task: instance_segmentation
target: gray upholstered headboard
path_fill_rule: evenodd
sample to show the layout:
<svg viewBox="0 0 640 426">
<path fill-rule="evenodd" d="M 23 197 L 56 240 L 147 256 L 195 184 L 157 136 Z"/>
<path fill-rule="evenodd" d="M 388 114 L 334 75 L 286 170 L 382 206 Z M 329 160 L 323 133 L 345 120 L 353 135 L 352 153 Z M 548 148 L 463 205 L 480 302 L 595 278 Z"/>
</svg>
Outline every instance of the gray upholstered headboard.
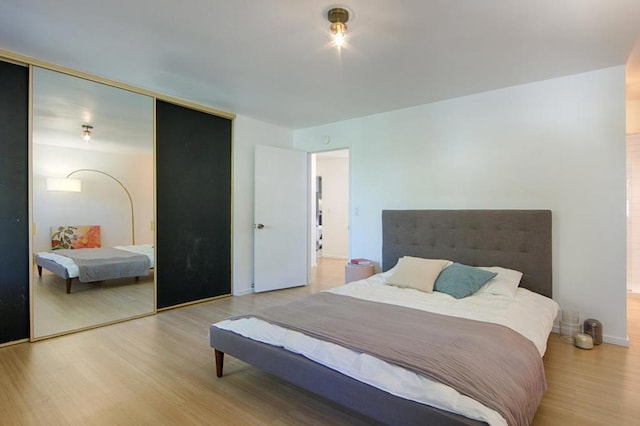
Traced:
<svg viewBox="0 0 640 426">
<path fill-rule="evenodd" d="M 438 258 L 450 260 L 473 266 L 500 266 L 524 272 L 520 286 L 548 297 L 552 296 L 551 210 L 384 210 L 382 214 L 383 238 L 382 268 L 385 271 L 394 266 L 399 258 L 405 255 L 427 258 Z"/>
</svg>

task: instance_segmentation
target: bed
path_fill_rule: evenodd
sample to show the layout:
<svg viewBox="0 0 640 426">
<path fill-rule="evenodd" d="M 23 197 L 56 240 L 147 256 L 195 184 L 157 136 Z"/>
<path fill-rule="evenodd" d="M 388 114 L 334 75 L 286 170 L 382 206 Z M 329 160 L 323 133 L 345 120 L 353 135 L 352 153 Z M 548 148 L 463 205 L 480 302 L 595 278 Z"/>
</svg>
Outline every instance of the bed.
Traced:
<svg viewBox="0 0 640 426">
<path fill-rule="evenodd" d="M 66 281 L 66 294 L 70 294 L 73 280 L 77 279 L 82 282 L 93 282 L 118 278 L 148 276 L 150 270 L 154 268 L 154 249 L 152 244 L 144 244 L 140 245 L 132 245 L 108 247 L 71 249 L 61 249 L 48 252 L 39 252 L 35 254 L 35 260 L 39 276 L 41 276 L 43 268 L 59 276 Z"/>
<path fill-rule="evenodd" d="M 369 303 L 395 304 L 391 315 L 395 316 L 398 309 L 406 309 L 410 315 L 432 315 L 419 311 L 431 309 L 434 320 L 455 324 L 494 328 L 531 347 L 507 353 L 504 365 L 522 356 L 524 366 L 544 375 L 541 361 L 558 307 L 552 300 L 551 259 L 551 212 L 544 210 L 389 210 L 382 213 L 383 240 L 382 267 L 384 272 L 368 279 L 342 286 L 318 296 L 325 299 L 327 313 L 341 297 Z M 277 327 L 277 319 L 272 323 L 262 321 L 260 312 L 211 325 L 210 344 L 215 349 L 216 373 L 221 378 L 225 353 L 235 357 L 311 391 L 386 424 L 476 425 L 481 424 L 529 424 L 546 387 L 539 377 L 535 395 L 523 395 L 529 413 L 510 412 L 474 400 L 475 394 L 468 393 L 464 383 L 460 392 L 449 386 L 447 376 L 440 382 L 387 362 L 385 352 L 378 358 L 349 347 L 351 336 L 337 336 L 328 342 L 321 339 L 304 342 L 310 337 L 293 329 Z M 387 285 L 397 271 L 394 267 L 399 260 L 408 257 L 448 260 L 471 266 L 495 266 L 523 272 L 514 296 L 489 294 L 483 291 L 492 280 L 471 296 L 457 299 L 437 291 L 427 295 L 416 290 Z M 376 323 L 374 314 L 369 322 L 377 334 L 387 332 L 386 325 Z M 473 380 L 488 388 L 492 375 L 481 375 Z M 483 329 L 470 332 L 474 339 L 490 341 Z M 376 376 L 385 376 L 392 370 L 402 376 L 393 376 L 386 382 L 377 382 Z M 409 300 L 400 301 L 398 294 L 410 294 Z M 356 365 L 355 371 L 346 369 L 342 364 Z M 394 336 L 392 350 L 398 349 L 398 341 Z M 332 311 L 330 315 L 343 316 L 341 311 Z M 400 344 L 402 353 L 411 351 Z M 369 363 L 369 371 L 359 367 Z M 496 308 L 484 311 L 484 305 Z M 449 304 L 453 310 L 443 309 Z M 289 311 L 279 308 L 287 316 Z M 482 306 L 478 313 L 475 305 Z M 412 344 L 410 339 L 402 344 Z"/>
</svg>

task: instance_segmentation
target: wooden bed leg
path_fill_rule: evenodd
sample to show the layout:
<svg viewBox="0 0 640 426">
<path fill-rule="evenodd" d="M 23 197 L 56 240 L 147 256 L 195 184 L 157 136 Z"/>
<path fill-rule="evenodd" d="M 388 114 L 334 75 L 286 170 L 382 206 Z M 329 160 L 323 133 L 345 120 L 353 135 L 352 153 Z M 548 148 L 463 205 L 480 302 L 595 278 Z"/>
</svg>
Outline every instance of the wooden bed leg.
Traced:
<svg viewBox="0 0 640 426">
<path fill-rule="evenodd" d="M 216 369 L 216 373 L 217 377 L 222 377 L 223 373 L 224 352 L 218 351 L 216 348 L 215 353 Z"/>
<path fill-rule="evenodd" d="M 42 277 L 42 266 L 38 265 L 37 266 L 38 275 L 41 277 Z"/>
<path fill-rule="evenodd" d="M 70 295 L 71 287 L 72 278 L 67 278 L 66 281 L 66 293 Z"/>
</svg>

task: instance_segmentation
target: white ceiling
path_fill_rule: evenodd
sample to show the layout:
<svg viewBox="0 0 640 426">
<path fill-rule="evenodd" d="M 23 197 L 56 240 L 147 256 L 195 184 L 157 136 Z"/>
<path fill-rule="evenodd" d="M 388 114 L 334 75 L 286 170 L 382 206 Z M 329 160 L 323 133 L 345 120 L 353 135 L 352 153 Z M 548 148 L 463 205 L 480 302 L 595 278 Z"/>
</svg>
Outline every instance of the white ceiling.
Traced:
<svg viewBox="0 0 640 426">
<path fill-rule="evenodd" d="M 348 34 L 349 46 L 340 52 L 329 45 L 327 9 L 336 3 L 311 0 L 199 0 L 166 1 L 158 0 L 114 0 L 97 2 L 82 0 L 1 0 L 0 5 L 0 48 L 176 97 L 295 129 L 540 80 L 626 63 L 640 33 L 640 0 L 344 0 L 340 4 L 352 11 Z M 639 100 L 638 60 L 631 61 L 636 71 L 629 75 L 630 90 L 634 86 Z"/>
<path fill-rule="evenodd" d="M 151 97 L 44 69 L 35 67 L 33 73 L 33 143 L 38 144 L 85 150 L 107 152 L 153 152 L 153 101 Z M 83 124 L 92 125 L 92 137 L 88 143 L 82 139 Z"/>
</svg>

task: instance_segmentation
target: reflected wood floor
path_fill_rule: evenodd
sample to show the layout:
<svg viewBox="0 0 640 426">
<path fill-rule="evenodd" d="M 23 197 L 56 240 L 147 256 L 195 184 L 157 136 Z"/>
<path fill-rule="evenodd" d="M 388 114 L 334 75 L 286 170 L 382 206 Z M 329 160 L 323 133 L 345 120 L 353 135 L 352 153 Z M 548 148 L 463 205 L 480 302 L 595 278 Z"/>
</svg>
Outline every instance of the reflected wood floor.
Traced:
<svg viewBox="0 0 640 426">
<path fill-rule="evenodd" d="M 154 284 L 153 271 L 147 276 L 143 276 L 138 279 L 132 278 L 123 278 L 91 283 L 84 283 L 75 278 L 72 284 L 71 293 L 67 295 L 64 279 L 44 269 L 41 277 L 34 272 L 34 334 L 36 338 L 84 328 L 154 312 Z"/>
<path fill-rule="evenodd" d="M 230 315 L 290 301 L 310 293 L 343 283 L 345 260 L 323 259 L 320 267 L 312 273 L 312 284 L 305 287 L 218 300 L 162 312 L 156 315 L 34 343 L 26 343 L 0 348 L 0 424 L 54 425 L 171 424 L 296 425 L 368 425 L 369 420 L 275 378 L 231 357 L 225 360 L 225 375 L 221 380 L 215 377 L 213 353 L 208 341 L 208 325 Z M 633 342 L 640 337 L 640 298 L 629 296 L 629 334 L 632 340 L 631 348 L 604 344 L 590 351 L 583 351 L 563 342 L 557 334 L 551 336 L 544 360 L 549 386 L 534 421 L 534 425 L 637 425 L 640 418 L 640 347 Z"/>
</svg>

